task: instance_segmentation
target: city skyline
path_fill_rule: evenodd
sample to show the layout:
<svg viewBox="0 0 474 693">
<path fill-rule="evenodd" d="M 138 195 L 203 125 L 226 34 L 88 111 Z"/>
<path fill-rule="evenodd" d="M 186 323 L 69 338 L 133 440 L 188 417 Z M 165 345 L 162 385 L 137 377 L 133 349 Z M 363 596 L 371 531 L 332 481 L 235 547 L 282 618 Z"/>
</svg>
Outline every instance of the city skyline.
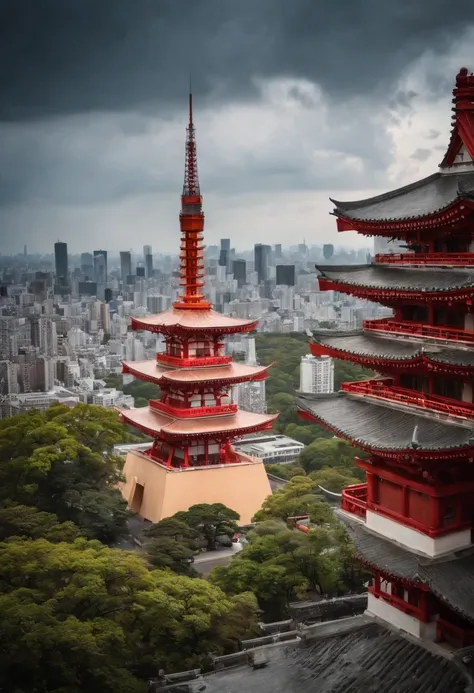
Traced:
<svg viewBox="0 0 474 693">
<path fill-rule="evenodd" d="M 84 38 L 81 27 L 88 26 L 94 8 L 88 1 L 77 5 L 75 13 L 58 16 L 53 34 L 43 12 L 48 0 L 31 20 L 36 28 L 36 43 L 28 45 L 29 70 L 22 68 L 29 28 L 19 10 L 10 8 L 9 41 L 11 71 L 3 78 L 0 107 L 0 162 L 4 175 L 0 212 L 4 252 L 20 252 L 26 242 L 31 252 L 40 252 L 60 237 L 73 252 L 80 252 L 79 243 L 94 246 L 96 237 L 104 237 L 111 252 L 127 249 L 132 234 L 138 246 L 148 243 L 169 253 L 176 243 L 176 193 L 182 181 L 181 158 L 189 69 L 192 65 L 196 123 L 199 128 L 200 177 L 206 192 L 207 243 L 215 244 L 222 235 L 236 238 L 247 247 L 256 236 L 262 244 L 288 243 L 294 238 L 317 238 L 322 243 L 338 242 L 329 198 L 358 199 L 413 181 L 436 170 L 449 132 L 450 76 L 467 62 L 473 35 L 474 7 L 462 1 L 453 10 L 447 2 L 438 2 L 427 21 L 425 9 L 405 1 L 392 7 L 366 1 L 358 3 L 359 22 L 355 31 L 350 8 L 280 9 L 267 13 L 259 6 L 238 5 L 224 13 L 210 0 L 185 13 L 182 5 L 155 10 L 151 4 L 118 2 L 114 15 L 94 6 L 96 30 Z M 86 71 L 81 48 L 85 40 L 90 47 Z M 360 247 L 354 235 L 344 234 L 343 242 Z M 377 24 L 378 40 L 373 41 L 373 24 Z"/>
</svg>

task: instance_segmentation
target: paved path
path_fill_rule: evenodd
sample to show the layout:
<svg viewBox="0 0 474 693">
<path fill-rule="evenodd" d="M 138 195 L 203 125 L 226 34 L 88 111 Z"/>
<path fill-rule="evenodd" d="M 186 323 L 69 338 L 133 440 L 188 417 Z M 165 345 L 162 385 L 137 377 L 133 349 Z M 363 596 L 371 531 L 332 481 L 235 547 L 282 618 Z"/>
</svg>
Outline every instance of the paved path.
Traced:
<svg viewBox="0 0 474 693">
<path fill-rule="evenodd" d="M 196 557 L 193 564 L 194 569 L 203 575 L 207 575 L 215 567 L 221 565 L 228 565 L 234 556 L 241 551 L 243 547 L 240 542 L 236 542 L 231 548 L 222 549 L 215 551 L 211 551 L 205 552 Z"/>
</svg>

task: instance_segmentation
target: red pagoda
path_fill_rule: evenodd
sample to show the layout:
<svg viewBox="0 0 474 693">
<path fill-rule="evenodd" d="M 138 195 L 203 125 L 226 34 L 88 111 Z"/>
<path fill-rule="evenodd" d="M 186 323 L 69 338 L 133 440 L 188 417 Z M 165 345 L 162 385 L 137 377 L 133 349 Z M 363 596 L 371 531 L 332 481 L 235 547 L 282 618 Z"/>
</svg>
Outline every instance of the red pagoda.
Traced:
<svg viewBox="0 0 474 693">
<path fill-rule="evenodd" d="M 189 122 L 187 130 L 184 185 L 181 200 L 180 226 L 181 234 L 180 269 L 182 294 L 170 310 L 158 315 L 132 320 L 133 330 L 146 330 L 164 335 L 165 351 L 156 355 L 156 361 L 123 362 L 123 373 L 160 385 L 160 399 L 151 400 L 146 408 L 120 410 L 122 421 L 153 437 L 154 442 L 146 452 L 133 451 L 128 454 L 124 468 L 125 482 L 122 492 L 130 507 L 147 520 L 155 522 L 198 503 L 222 503 L 238 512 L 242 523 L 248 523 L 271 491 L 263 463 L 233 449 L 231 442 L 242 435 L 270 429 L 277 415 L 261 415 L 239 410 L 231 400 L 231 387 L 239 383 L 267 378 L 267 367 L 232 363 L 232 357 L 225 354 L 224 335 L 249 332 L 256 327 L 257 321 L 233 319 L 215 312 L 202 294 L 204 273 L 203 237 L 204 219 L 198 176 L 195 136 L 191 93 L 189 99 Z"/>
<path fill-rule="evenodd" d="M 438 172 L 411 185 L 369 199 L 353 202 L 334 201 L 338 231 L 353 230 L 365 235 L 403 240 L 408 253 L 376 255 L 374 263 L 362 266 L 319 266 L 319 288 L 370 300 L 392 309 L 394 317 L 365 321 L 361 330 L 347 332 L 319 331 L 312 336 L 311 353 L 347 360 L 374 370 L 377 376 L 367 381 L 345 383 L 335 395 L 299 396 L 298 403 L 302 416 L 320 424 L 368 453 L 367 458 L 354 460 L 366 473 L 366 483 L 343 489 L 340 516 L 345 523 L 361 560 L 374 574 L 369 591 L 368 612 L 415 636 L 460 647 L 474 644 L 474 553 L 472 539 L 474 515 L 474 102 L 474 76 L 463 67 L 455 79 L 452 138 Z"/>
</svg>

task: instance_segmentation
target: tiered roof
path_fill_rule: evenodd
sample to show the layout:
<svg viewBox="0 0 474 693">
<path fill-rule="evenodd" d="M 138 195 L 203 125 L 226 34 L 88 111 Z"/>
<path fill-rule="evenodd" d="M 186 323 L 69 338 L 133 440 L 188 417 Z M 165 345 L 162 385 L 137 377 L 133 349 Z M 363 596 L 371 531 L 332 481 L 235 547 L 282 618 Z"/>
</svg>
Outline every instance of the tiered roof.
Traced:
<svg viewBox="0 0 474 693">
<path fill-rule="evenodd" d="M 297 407 L 313 420 L 323 425 L 335 434 L 352 442 L 356 445 L 380 456 L 406 455 L 408 459 L 412 457 L 426 457 L 427 459 L 465 457 L 474 450 L 474 430 L 464 427 L 433 420 L 363 400 L 347 397 L 344 392 L 325 395 L 298 395 L 297 400 Z"/>
<path fill-rule="evenodd" d="M 368 298 L 382 292 L 385 298 L 420 299 L 432 298 L 436 296 L 437 300 L 449 300 L 456 294 L 458 298 L 474 296 L 474 271 L 470 269 L 444 269 L 440 268 L 420 269 L 416 268 L 367 264 L 368 265 L 326 266 L 319 265 L 315 267 L 321 274 L 319 280 L 320 290 L 338 290 L 350 294 L 363 296 Z"/>
<path fill-rule="evenodd" d="M 128 373 L 141 380 L 152 382 L 158 385 L 168 384 L 185 388 L 194 387 L 197 383 L 201 384 L 226 383 L 233 384 L 266 377 L 269 366 L 253 366 L 242 363 L 231 363 L 227 365 L 212 367 L 172 369 L 163 367 L 151 360 L 126 362 L 122 363 L 124 373 Z"/>
<path fill-rule="evenodd" d="M 341 517 L 355 546 L 357 554 L 363 562 L 387 575 L 414 583 L 422 584 L 463 617 L 474 622 L 474 549 L 472 548 L 434 559 L 419 555 L 374 533 L 369 529 L 341 513 Z"/>
<path fill-rule="evenodd" d="M 241 436 L 250 433 L 270 428 L 278 415 L 264 415 L 243 411 L 238 411 L 232 414 L 186 418 L 171 417 L 153 410 L 148 407 L 121 410 L 120 414 L 123 421 L 141 430 L 152 437 L 156 437 L 160 434 L 165 434 L 165 438 L 188 439 L 228 436 L 232 438 Z"/>
<path fill-rule="evenodd" d="M 183 332 L 190 334 L 196 333 L 213 334 L 217 335 L 248 332 L 256 328 L 259 320 L 248 320 L 229 317 L 221 314 L 211 309 L 183 309 L 173 308 L 160 314 L 139 318 L 132 318 L 132 330 L 146 330 L 151 332 L 171 335 Z"/>
<path fill-rule="evenodd" d="M 310 344 L 311 351 L 315 355 L 326 354 L 330 356 L 344 360 L 356 361 L 372 368 L 387 366 L 391 368 L 401 369 L 427 366 L 430 370 L 456 374 L 465 374 L 472 375 L 474 371 L 474 353 L 473 349 L 449 348 L 439 348 L 429 344 L 425 347 L 422 342 L 414 342 L 401 339 L 379 336 L 362 330 L 342 331 L 320 330 L 313 332 L 313 340 Z"/>
</svg>

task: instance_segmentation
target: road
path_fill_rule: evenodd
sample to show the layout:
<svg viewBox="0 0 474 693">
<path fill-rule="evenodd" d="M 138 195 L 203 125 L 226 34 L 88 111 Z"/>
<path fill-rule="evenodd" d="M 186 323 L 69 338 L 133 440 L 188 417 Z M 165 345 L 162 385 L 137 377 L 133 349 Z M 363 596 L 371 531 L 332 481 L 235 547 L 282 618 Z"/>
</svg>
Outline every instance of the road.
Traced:
<svg viewBox="0 0 474 693">
<path fill-rule="evenodd" d="M 207 575 L 215 567 L 221 565 L 228 565 L 234 556 L 241 551 L 243 547 L 240 542 L 235 542 L 231 548 L 222 549 L 215 551 L 208 551 L 201 554 L 195 558 L 193 565 L 196 571 L 197 571 L 203 575 Z"/>
</svg>

